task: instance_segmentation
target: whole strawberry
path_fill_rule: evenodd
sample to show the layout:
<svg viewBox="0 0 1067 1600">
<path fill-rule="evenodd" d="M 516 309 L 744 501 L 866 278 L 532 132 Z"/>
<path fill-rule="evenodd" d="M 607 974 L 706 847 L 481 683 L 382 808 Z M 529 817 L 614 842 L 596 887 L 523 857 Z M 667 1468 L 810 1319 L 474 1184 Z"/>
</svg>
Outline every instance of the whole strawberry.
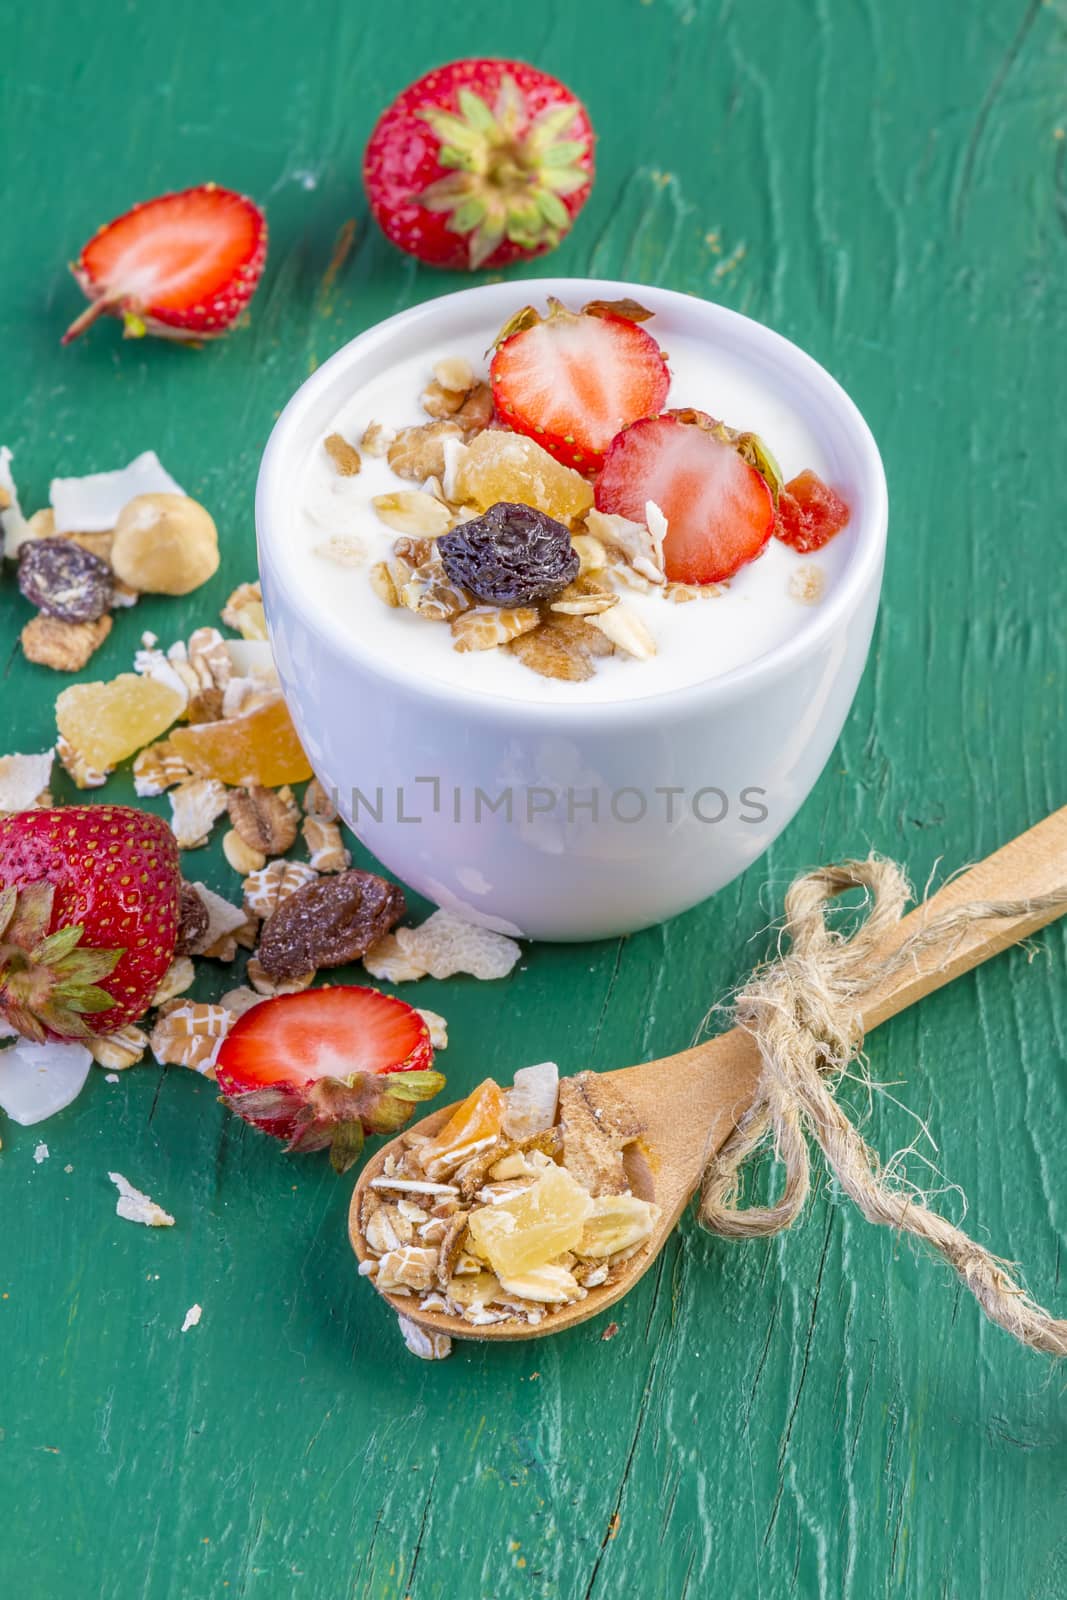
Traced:
<svg viewBox="0 0 1067 1600">
<path fill-rule="evenodd" d="M 445 1083 L 443 1075 L 432 1069 L 434 1053 L 425 1019 L 406 1002 L 360 986 L 330 986 L 267 999 L 243 1014 L 227 1034 L 216 1061 L 216 1076 L 228 1107 L 254 1126 L 285 1143 L 288 1150 L 306 1152 L 329 1148 L 334 1169 L 343 1173 L 360 1155 L 365 1133 L 394 1134 L 408 1121 L 417 1103 L 432 1097 Z"/>
<path fill-rule="evenodd" d="M 266 258 L 267 230 L 265 215 L 251 199 L 210 183 L 143 202 L 96 231 L 70 268 L 91 304 L 66 331 L 62 343 L 70 343 L 102 314 L 120 317 L 127 337 L 155 336 L 197 342 L 225 335 L 246 307 L 258 284 Z"/>
<path fill-rule="evenodd" d="M 594 174 L 594 135 L 586 109 L 558 80 L 526 64 L 505 59 L 474 58 L 438 67 L 409 86 L 379 118 L 365 151 L 363 175 L 373 214 L 387 236 L 402 250 L 429 264 L 452 269 L 496 268 L 552 250 L 566 234 L 588 198 Z"/>
<path fill-rule="evenodd" d="M 20 812 L 0 820 L 0 1019 L 31 1040 L 74 1039 L 106 1034 L 142 1016 L 175 954 L 181 879 L 177 845 L 172 831 L 161 819 L 129 807 L 100 805 Z"/>
</svg>

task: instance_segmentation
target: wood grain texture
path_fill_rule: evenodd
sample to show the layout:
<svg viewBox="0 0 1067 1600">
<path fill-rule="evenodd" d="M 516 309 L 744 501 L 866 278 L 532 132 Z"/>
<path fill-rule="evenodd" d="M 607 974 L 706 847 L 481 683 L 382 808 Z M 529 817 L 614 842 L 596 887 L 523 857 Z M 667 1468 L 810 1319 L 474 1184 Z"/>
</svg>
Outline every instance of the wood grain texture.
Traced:
<svg viewBox="0 0 1067 1600">
<path fill-rule="evenodd" d="M 123 615 L 86 677 L 125 669 L 142 627 L 173 639 L 203 620 L 253 567 L 251 485 L 270 423 L 296 383 L 343 340 L 385 314 L 459 284 L 399 259 L 367 223 L 358 180 L 361 145 L 384 100 L 436 60 L 474 51 L 514 52 L 559 73 L 587 99 L 601 133 L 599 183 L 580 225 L 552 263 L 558 270 L 649 278 L 746 310 L 796 339 L 842 379 L 866 413 L 886 455 L 893 512 L 885 596 L 871 663 L 842 739 L 815 793 L 762 865 L 703 908 L 631 940 L 576 949 L 535 948 L 505 985 L 423 983 L 417 997 L 451 1020 L 450 1089 L 553 1054 L 568 1069 L 662 1056 L 693 1043 L 708 1009 L 766 949 L 766 929 L 795 870 L 873 846 L 907 860 L 915 882 L 986 853 L 1064 801 L 1065 666 L 1061 395 L 1067 284 L 1067 21 L 1061 0 L 986 7 L 846 0 L 741 7 L 728 0 L 620 0 L 610 8 L 472 0 L 465 6 L 153 5 L 100 0 L 90 20 L 47 0 L 4 10 L 0 130 L 5 192 L 0 242 L 2 427 L 32 508 L 53 474 L 111 467 L 150 446 L 219 519 L 224 566 L 208 592 Z M 275 1600 L 476 1600 L 821 1596 L 1057 1600 L 1067 1588 L 1067 1410 L 1061 1377 L 984 1324 L 941 1268 L 866 1226 L 822 1189 L 803 1228 L 762 1245 L 728 1246 L 685 1226 L 618 1316 L 532 1350 L 470 1347 L 435 1367 L 406 1356 L 385 1309 L 354 1277 L 344 1225 L 348 1191 L 318 1160 L 295 1162 L 221 1110 L 193 1074 L 144 1067 L 90 1090 L 47 1130 L 5 1128 L 0 1164 L 0 1476 L 6 1506 L 0 1573 L 11 1593 L 55 1600 Z M 1033 1291 L 1062 1312 L 1067 1134 L 1063 928 L 957 982 L 872 1038 L 868 1137 L 885 1154 L 905 1148 L 921 1182 L 932 1159 L 969 1197 L 968 1227 L 1024 1266 Z M 203 353 L 122 344 L 110 326 L 62 353 L 57 338 L 80 302 L 63 265 L 94 226 L 136 198 L 213 176 L 268 203 L 272 251 L 248 330 Z M 27 612 L 8 577 L 3 586 L 2 744 L 34 750 L 51 741 L 55 678 L 8 653 Z M 176 1228 L 152 1233 L 117 1220 L 107 1169 L 121 1170 L 177 1215 Z M 215 849 L 196 857 L 197 872 L 225 892 L 237 882 Z M 334 249 L 350 218 L 356 241 L 342 262 Z M 178 1332 L 193 1301 L 205 1307 L 199 1328 Z"/>
</svg>

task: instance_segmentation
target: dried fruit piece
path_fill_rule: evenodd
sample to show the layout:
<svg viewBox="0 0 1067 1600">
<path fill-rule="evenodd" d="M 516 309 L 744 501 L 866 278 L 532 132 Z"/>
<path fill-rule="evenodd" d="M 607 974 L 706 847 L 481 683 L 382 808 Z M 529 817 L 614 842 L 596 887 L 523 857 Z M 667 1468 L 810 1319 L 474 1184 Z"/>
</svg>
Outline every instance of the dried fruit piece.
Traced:
<svg viewBox="0 0 1067 1600">
<path fill-rule="evenodd" d="M 465 921 L 450 911 L 439 909 L 417 928 L 399 928 L 395 934 L 403 952 L 435 979 L 444 979 L 463 972 L 486 981 L 506 977 L 521 957 L 521 947 L 509 937 Z"/>
<path fill-rule="evenodd" d="M 443 478 L 446 470 L 445 441 L 451 438 L 463 439 L 464 431 L 460 424 L 449 418 L 400 430 L 388 447 L 387 456 L 389 465 L 398 477 L 420 483 L 431 477 Z"/>
<path fill-rule="evenodd" d="M 172 811 L 172 827 L 179 846 L 183 850 L 200 848 L 207 844 L 215 822 L 226 810 L 227 798 L 224 786 L 213 779 L 193 777 L 171 790 L 168 795 Z"/>
<path fill-rule="evenodd" d="M 20 636 L 23 652 L 27 660 L 64 672 L 75 672 L 81 670 L 108 636 L 112 628 L 112 617 L 105 615 L 90 623 L 63 622 L 42 613 L 30 620 L 23 628 Z"/>
<path fill-rule="evenodd" d="M 47 615 L 69 623 L 93 623 L 107 610 L 111 599 L 112 573 L 107 563 L 70 540 L 61 538 L 46 538 L 23 543 L 19 555 L 18 584 L 23 596 Z"/>
<path fill-rule="evenodd" d="M 234 829 L 248 847 L 269 857 L 285 854 L 295 841 L 299 818 L 299 811 L 291 790 L 286 786 L 276 790 L 257 785 L 247 789 L 233 789 L 228 796 L 229 817 Z"/>
<path fill-rule="evenodd" d="M 472 1154 L 475 1146 L 480 1146 L 484 1141 L 497 1139 L 501 1135 L 504 1107 L 503 1092 L 493 1080 L 487 1078 L 464 1099 L 437 1133 L 418 1146 L 418 1161 L 431 1179 L 436 1181 L 446 1172 L 451 1172 Z"/>
<path fill-rule="evenodd" d="M 489 429 L 480 433 L 471 441 L 456 468 L 455 497 L 471 502 L 484 512 L 500 501 L 523 503 L 565 523 L 582 518 L 593 505 L 593 490 L 585 478 L 556 460 L 530 438 L 497 429 Z"/>
<path fill-rule="evenodd" d="M 416 1104 L 435 1094 L 445 1083 L 441 1074 L 432 1070 L 433 1051 L 426 1025 L 413 1009 L 403 1002 L 366 988 L 338 986 L 265 1000 L 235 1021 L 219 1054 L 216 1074 L 231 1109 L 265 1132 L 286 1142 L 288 1149 L 306 1151 L 329 1148 L 334 1169 L 344 1172 L 359 1155 L 365 1132 L 394 1133 L 408 1120 Z"/>
<path fill-rule="evenodd" d="M 228 626 L 239 632 L 245 640 L 266 641 L 268 637 L 262 600 L 261 584 L 257 581 L 240 584 L 230 595 L 221 613 L 221 620 Z"/>
<path fill-rule="evenodd" d="M 505 1095 L 504 1131 L 512 1140 L 524 1140 L 552 1128 L 555 1122 L 559 1088 L 559 1074 L 557 1065 L 551 1061 L 516 1070 L 512 1085 Z"/>
<path fill-rule="evenodd" d="M 357 960 L 399 920 L 406 908 L 401 888 L 371 873 L 352 869 L 329 878 L 309 883 L 282 903 L 263 926 L 258 956 L 269 977 L 278 979 Z"/>
<path fill-rule="evenodd" d="M 317 873 L 328 874 L 342 872 L 351 865 L 351 855 L 344 845 L 339 823 L 313 816 L 306 816 L 301 829 L 309 855 L 309 864 Z"/>
<path fill-rule="evenodd" d="M 559 594 L 578 575 L 579 559 L 571 544 L 570 530 L 543 512 L 516 502 L 502 501 L 492 505 L 482 517 L 468 521 L 436 541 L 447 577 L 486 603 L 503 607 L 525 606 Z"/>
<path fill-rule="evenodd" d="M 374 496 L 372 502 L 379 520 L 402 535 L 435 537 L 446 532 L 453 522 L 453 515 L 447 506 L 432 495 L 419 490 L 409 490 Z"/>
<path fill-rule="evenodd" d="M 174 1064 L 189 1067 L 203 1075 L 214 1077 L 216 1059 L 220 1048 L 234 1020 L 233 1014 L 220 1005 L 194 1001 L 180 1001 L 168 1005 L 154 1025 L 148 1043 L 160 1065 Z"/>
<path fill-rule="evenodd" d="M 290 896 L 309 883 L 316 881 L 317 875 L 309 865 L 295 861 L 273 860 L 263 868 L 250 874 L 244 883 L 244 907 L 246 912 L 263 919 L 270 917 Z"/>
<path fill-rule="evenodd" d="M 482 606 L 468 611 L 454 618 L 451 624 L 455 650 L 460 652 L 479 651 L 496 647 L 536 628 L 540 622 L 540 612 L 534 607 L 506 609 Z"/>
<path fill-rule="evenodd" d="M 190 769 L 206 777 L 213 777 L 231 786 L 259 785 L 273 787 L 304 781 L 311 776 L 311 768 L 301 747 L 284 701 L 279 697 L 251 711 L 229 720 L 175 729 L 170 741 Z"/>
<path fill-rule="evenodd" d="M 63 768 L 79 789 L 85 789 L 101 787 L 107 782 L 108 773 L 92 766 L 61 734 L 57 739 L 56 754 Z"/>
<path fill-rule="evenodd" d="M 339 433 L 333 432 L 324 439 L 323 446 L 339 475 L 346 477 L 358 475 L 362 466 L 362 461 L 358 450 Z"/>
<path fill-rule="evenodd" d="M 605 452 L 620 429 L 639 418 L 657 414 L 666 401 L 670 378 L 665 355 L 654 338 L 627 314 L 629 308 L 622 301 L 611 307 L 602 301 L 576 314 L 551 297 L 544 319 L 531 308 L 522 314 L 522 325 L 501 339 L 489 369 L 497 414 L 516 432 L 535 437 L 540 445 L 568 465 L 591 474 L 602 464 Z M 634 307 L 641 321 L 649 315 L 641 307 Z"/>
<path fill-rule="evenodd" d="M 847 525 L 850 515 L 849 507 L 843 499 L 811 470 L 805 470 L 786 483 L 779 497 L 775 535 L 800 553 L 808 553 L 820 548 Z"/>
<path fill-rule="evenodd" d="M 546 1262 L 538 1267 L 507 1276 L 500 1275 L 500 1286 L 506 1294 L 524 1301 L 552 1304 L 563 1304 L 581 1297 L 581 1289 L 572 1272 L 561 1265 Z"/>
<path fill-rule="evenodd" d="M 530 1188 L 496 1204 L 473 1210 L 467 1220 L 472 1247 L 501 1276 L 516 1276 L 541 1267 L 577 1246 L 594 1205 L 591 1196 L 565 1168 L 550 1164 Z"/>
<path fill-rule="evenodd" d="M 659 1213 L 658 1206 L 629 1194 L 610 1194 L 594 1199 L 593 1206 L 575 1250 L 583 1258 L 605 1258 L 623 1250 L 631 1249 L 649 1237 Z"/>
<path fill-rule="evenodd" d="M 61 691 L 56 704 L 56 718 L 59 734 L 97 769 L 109 769 L 153 741 L 168 728 L 184 707 L 182 697 L 169 686 L 135 674 L 122 674 L 112 681 L 73 685 Z"/>
<path fill-rule="evenodd" d="M 115 525 L 110 561 L 117 577 L 139 591 L 180 596 L 191 592 L 213 575 L 219 566 L 218 536 L 214 521 L 206 510 L 190 497 L 172 494 L 146 494 L 135 497 L 124 506 Z"/>
</svg>

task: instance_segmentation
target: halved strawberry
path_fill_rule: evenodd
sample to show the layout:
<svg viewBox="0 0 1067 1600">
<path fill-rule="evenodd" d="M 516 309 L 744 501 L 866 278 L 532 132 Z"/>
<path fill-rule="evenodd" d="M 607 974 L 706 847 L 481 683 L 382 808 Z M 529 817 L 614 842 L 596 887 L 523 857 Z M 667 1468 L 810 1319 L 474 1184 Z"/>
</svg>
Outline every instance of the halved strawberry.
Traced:
<svg viewBox="0 0 1067 1600">
<path fill-rule="evenodd" d="M 249 302 L 258 283 L 266 257 L 267 229 L 263 211 L 249 198 L 210 183 L 146 201 L 99 229 L 70 268 L 92 304 L 72 324 L 61 341 L 68 344 L 104 313 L 122 318 L 126 337 L 140 337 L 148 333 L 171 339 L 205 340 L 225 334 Z"/>
<path fill-rule="evenodd" d="M 809 553 L 822 547 L 849 522 L 849 505 L 810 469 L 806 469 L 785 485 L 779 498 L 776 536 L 800 553 Z"/>
<path fill-rule="evenodd" d="M 604 453 L 617 433 L 635 419 L 657 414 L 666 399 L 670 378 L 665 356 L 655 339 L 638 324 L 651 314 L 633 302 L 593 302 L 577 314 L 568 310 L 556 299 L 550 299 L 546 318 L 531 307 L 524 308 L 502 328 L 489 373 L 498 417 L 515 431 L 531 437 L 567 465 L 591 475 L 602 465 Z"/>
<path fill-rule="evenodd" d="M 365 1133 L 394 1134 L 408 1120 L 416 1104 L 433 1096 L 446 1082 L 442 1074 L 431 1069 L 434 1055 L 426 1021 L 410 1005 L 375 990 L 356 986 L 334 986 L 264 1000 L 239 1017 L 223 1043 L 216 1064 L 216 1076 L 229 1108 L 295 1152 L 330 1148 L 334 1169 L 343 1173 L 360 1155 Z"/>
<path fill-rule="evenodd" d="M 774 496 L 766 478 L 742 455 L 739 439 L 731 438 L 722 425 L 696 411 L 639 420 L 618 434 L 610 446 L 596 488 L 597 509 L 645 522 L 647 501 L 654 501 L 667 519 L 668 529 L 664 542 L 664 564 L 668 580 L 697 585 L 723 581 L 761 553 L 774 530 Z"/>
</svg>

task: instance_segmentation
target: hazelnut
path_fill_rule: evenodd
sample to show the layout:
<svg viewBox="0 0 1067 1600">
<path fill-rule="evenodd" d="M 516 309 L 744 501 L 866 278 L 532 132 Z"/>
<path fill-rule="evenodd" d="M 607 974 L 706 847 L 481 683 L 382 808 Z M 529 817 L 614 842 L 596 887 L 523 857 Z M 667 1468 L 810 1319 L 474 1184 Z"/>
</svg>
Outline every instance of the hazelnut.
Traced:
<svg viewBox="0 0 1067 1600">
<path fill-rule="evenodd" d="M 123 507 L 116 524 L 110 559 L 117 578 L 141 592 L 186 595 L 209 579 L 219 567 L 218 535 L 213 519 L 203 507 L 189 497 L 167 493 L 149 493 L 135 497 Z"/>
</svg>

